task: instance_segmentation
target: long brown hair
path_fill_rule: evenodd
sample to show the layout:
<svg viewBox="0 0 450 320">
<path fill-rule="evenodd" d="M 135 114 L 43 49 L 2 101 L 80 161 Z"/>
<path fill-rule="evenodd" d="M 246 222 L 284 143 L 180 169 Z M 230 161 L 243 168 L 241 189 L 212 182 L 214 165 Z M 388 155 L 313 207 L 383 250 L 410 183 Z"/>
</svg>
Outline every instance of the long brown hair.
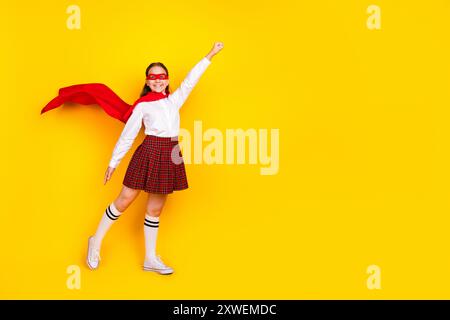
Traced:
<svg viewBox="0 0 450 320">
<path fill-rule="evenodd" d="M 151 63 L 147 68 L 145 72 L 145 76 L 147 77 L 149 71 L 152 67 L 157 66 L 158 66 L 164 69 L 165 70 L 167 75 L 169 75 L 168 69 L 166 67 L 163 63 L 159 62 L 153 62 L 155 63 Z M 147 93 L 151 92 L 151 88 L 145 83 L 142 91 L 140 95 L 140 97 L 142 97 L 146 95 Z M 170 93 L 169 86 L 168 84 L 167 87 L 165 89 L 166 95 Z"/>
</svg>

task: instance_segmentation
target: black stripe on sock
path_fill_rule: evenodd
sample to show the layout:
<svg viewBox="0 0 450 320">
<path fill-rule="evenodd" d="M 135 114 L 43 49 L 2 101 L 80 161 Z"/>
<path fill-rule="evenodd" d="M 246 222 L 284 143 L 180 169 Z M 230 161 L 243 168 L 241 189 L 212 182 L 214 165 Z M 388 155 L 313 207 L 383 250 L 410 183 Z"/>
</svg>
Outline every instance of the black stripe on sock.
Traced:
<svg viewBox="0 0 450 320">
<path fill-rule="evenodd" d="M 108 206 L 106 210 L 106 214 L 108 217 L 109 218 L 112 220 L 116 220 L 120 217 L 118 216 L 113 214 L 110 208 L 110 206 Z"/>
<path fill-rule="evenodd" d="M 151 224 L 157 224 L 155 225 L 159 224 L 159 221 L 153 221 L 146 219 L 145 218 L 145 222 Z"/>
<path fill-rule="evenodd" d="M 114 214 L 111 209 L 111 205 L 109 205 L 108 208 L 109 211 L 112 216 L 116 218 L 119 218 L 119 215 Z"/>
<path fill-rule="evenodd" d="M 147 224 L 145 221 L 144 225 L 148 227 L 158 228 L 158 225 L 153 225 Z"/>
</svg>

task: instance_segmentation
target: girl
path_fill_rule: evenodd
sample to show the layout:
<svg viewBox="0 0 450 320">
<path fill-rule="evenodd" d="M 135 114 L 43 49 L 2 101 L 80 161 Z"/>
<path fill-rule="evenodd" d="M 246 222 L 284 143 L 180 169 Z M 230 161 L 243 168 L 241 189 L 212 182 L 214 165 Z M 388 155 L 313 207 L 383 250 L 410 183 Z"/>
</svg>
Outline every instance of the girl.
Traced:
<svg viewBox="0 0 450 320">
<path fill-rule="evenodd" d="M 143 266 L 144 271 L 152 271 L 162 274 L 173 274 L 173 269 L 163 263 L 160 256 L 155 253 L 157 235 L 160 215 L 168 195 L 174 191 L 188 189 L 188 184 L 183 159 L 178 143 L 179 123 L 179 110 L 202 75 L 210 64 L 213 57 L 223 49 L 223 42 L 216 42 L 210 52 L 193 67 L 181 84 L 172 94 L 169 90 L 169 74 L 167 68 L 162 63 L 156 62 L 149 65 L 146 70 L 146 81 L 140 98 L 131 106 L 118 97 L 113 91 L 104 84 L 94 83 L 75 85 L 59 89 L 59 95 L 50 102 L 41 110 L 41 114 L 57 107 L 65 102 L 73 102 L 83 104 L 99 104 L 109 115 L 118 119 L 126 124 L 116 144 L 104 178 L 104 184 L 111 179 L 113 172 L 132 145 L 144 122 L 146 138 L 138 147 L 134 153 L 127 168 L 120 194 L 106 209 L 103 214 L 95 234 L 88 238 L 87 266 L 92 270 L 98 269 L 100 261 L 100 252 L 103 239 L 111 226 L 131 204 L 142 190 L 148 193 L 148 199 L 144 224 L 145 246 L 145 258 Z"/>
<path fill-rule="evenodd" d="M 176 190 L 188 189 L 188 184 L 183 159 L 178 143 L 179 123 L 179 110 L 198 81 L 211 62 L 212 58 L 223 48 L 223 43 L 216 42 L 210 52 L 195 65 L 176 91 L 170 94 L 169 87 L 169 74 L 167 69 L 163 64 L 158 62 L 150 64 L 146 70 L 146 81 L 140 98 L 152 95 L 152 99 L 144 99 L 136 104 L 127 122 L 115 147 L 104 178 L 104 184 L 110 180 L 115 169 L 130 148 L 141 127 L 143 121 L 146 135 L 144 140 L 134 153 L 128 166 L 123 182 L 123 186 L 119 195 L 106 209 L 94 235 L 90 237 L 88 243 L 87 264 L 92 271 L 99 267 L 102 240 L 111 226 L 130 205 L 142 190 L 148 193 L 148 199 L 144 224 L 145 246 L 145 258 L 142 270 L 156 272 L 160 274 L 173 274 L 173 269 L 163 263 L 160 256 L 155 253 L 157 235 L 159 224 L 159 217 L 169 194 Z"/>
</svg>

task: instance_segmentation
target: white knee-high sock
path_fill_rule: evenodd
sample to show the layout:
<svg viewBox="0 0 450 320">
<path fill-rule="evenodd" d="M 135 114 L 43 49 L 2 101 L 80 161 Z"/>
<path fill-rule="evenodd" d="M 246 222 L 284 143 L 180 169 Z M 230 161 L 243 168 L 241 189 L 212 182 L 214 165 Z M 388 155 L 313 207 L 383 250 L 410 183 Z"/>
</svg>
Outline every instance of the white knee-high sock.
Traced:
<svg viewBox="0 0 450 320">
<path fill-rule="evenodd" d="M 105 210 L 97 229 L 95 235 L 92 237 L 94 238 L 94 242 L 98 248 L 99 249 L 100 249 L 102 242 L 103 239 L 107 232 L 110 228 L 113 223 L 119 218 L 122 213 L 115 206 L 113 201 Z"/>
<path fill-rule="evenodd" d="M 156 257 L 156 245 L 157 235 L 159 227 L 159 217 L 154 217 L 147 214 L 146 213 L 144 225 L 145 244 L 145 248 L 146 252 L 145 257 L 146 260 L 151 259 Z"/>
</svg>

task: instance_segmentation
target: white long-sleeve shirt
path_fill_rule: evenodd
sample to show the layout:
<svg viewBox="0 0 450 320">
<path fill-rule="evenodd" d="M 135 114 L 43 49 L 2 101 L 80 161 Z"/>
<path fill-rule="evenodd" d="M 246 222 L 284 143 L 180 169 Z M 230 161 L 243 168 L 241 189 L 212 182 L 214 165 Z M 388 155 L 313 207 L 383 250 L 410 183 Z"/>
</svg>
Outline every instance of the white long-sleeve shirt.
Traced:
<svg viewBox="0 0 450 320">
<path fill-rule="evenodd" d="M 152 135 L 160 137 L 174 137 L 179 135 L 180 120 L 179 111 L 194 87 L 211 62 L 207 57 L 203 57 L 190 71 L 182 82 L 178 89 L 164 98 L 155 101 L 141 102 L 135 106 L 132 113 L 127 121 L 123 130 L 115 146 L 109 166 L 115 169 L 131 147 L 142 126 L 143 121 L 146 135 Z"/>
</svg>

